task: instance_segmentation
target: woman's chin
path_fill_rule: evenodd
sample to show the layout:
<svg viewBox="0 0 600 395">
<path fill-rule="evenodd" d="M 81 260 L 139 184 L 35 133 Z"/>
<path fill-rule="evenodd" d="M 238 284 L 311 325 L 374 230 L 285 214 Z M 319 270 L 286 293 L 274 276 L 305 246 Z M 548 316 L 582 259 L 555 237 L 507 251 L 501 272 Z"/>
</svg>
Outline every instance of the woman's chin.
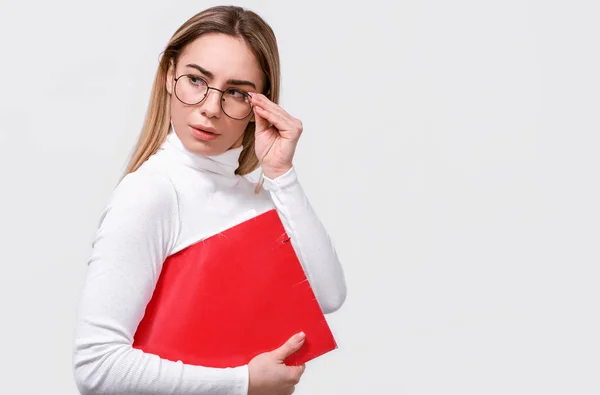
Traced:
<svg viewBox="0 0 600 395">
<path fill-rule="evenodd" d="M 190 147 L 189 151 L 199 155 L 206 156 L 212 156 L 219 155 L 227 151 L 227 147 L 223 147 L 207 144 L 204 142 L 198 142 L 192 147 Z"/>
</svg>

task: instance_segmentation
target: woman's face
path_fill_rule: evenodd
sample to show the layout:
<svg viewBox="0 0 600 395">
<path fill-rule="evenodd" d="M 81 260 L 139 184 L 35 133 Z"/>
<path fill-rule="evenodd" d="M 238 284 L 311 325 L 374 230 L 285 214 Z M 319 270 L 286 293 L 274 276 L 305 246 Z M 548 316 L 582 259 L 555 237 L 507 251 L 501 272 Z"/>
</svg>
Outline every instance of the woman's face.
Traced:
<svg viewBox="0 0 600 395">
<path fill-rule="evenodd" d="M 216 155 L 240 146 L 247 124 L 254 119 L 253 113 L 240 120 L 232 118 L 225 114 L 221 106 L 221 100 L 225 100 L 223 105 L 227 113 L 237 118 L 242 117 L 249 105 L 249 99 L 245 98 L 243 92 L 263 92 L 263 73 L 255 57 L 246 43 L 241 39 L 218 33 L 210 33 L 201 36 L 187 46 L 179 58 L 175 69 L 172 64 L 168 72 L 166 84 L 170 97 L 170 113 L 175 132 L 184 145 L 189 151 L 207 156 Z M 206 88 L 204 81 L 211 87 L 225 91 L 229 88 L 233 88 L 222 98 L 221 92 L 210 88 L 206 96 L 199 104 L 184 104 L 178 97 L 188 103 L 200 100 Z M 189 73 L 192 77 L 180 77 Z M 174 78 L 179 78 L 176 86 Z"/>
</svg>

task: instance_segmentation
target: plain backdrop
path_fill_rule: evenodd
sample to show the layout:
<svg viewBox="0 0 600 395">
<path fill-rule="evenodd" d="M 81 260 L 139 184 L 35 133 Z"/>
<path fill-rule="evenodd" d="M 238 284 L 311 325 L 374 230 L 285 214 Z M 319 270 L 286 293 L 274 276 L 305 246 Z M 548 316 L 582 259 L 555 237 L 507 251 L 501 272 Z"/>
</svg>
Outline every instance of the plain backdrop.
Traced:
<svg viewBox="0 0 600 395">
<path fill-rule="evenodd" d="M 327 317 L 340 348 L 310 363 L 296 393 L 315 395 L 401 394 L 408 395 L 600 394 L 600 267 L 600 110 L 600 4 L 595 1 L 374 0 L 370 1 L 239 1 L 263 16 L 276 32 L 281 50 L 283 85 L 281 106 L 305 123 L 295 162 L 307 194 L 333 238 L 346 272 L 348 296 L 343 308 Z M 77 394 L 70 365 L 76 311 L 98 218 L 123 169 L 140 130 L 160 52 L 177 27 L 196 12 L 218 3 L 202 1 L 2 1 L 0 11 L 0 176 L 0 247 L 2 267 L 0 278 L 0 394 Z"/>
</svg>

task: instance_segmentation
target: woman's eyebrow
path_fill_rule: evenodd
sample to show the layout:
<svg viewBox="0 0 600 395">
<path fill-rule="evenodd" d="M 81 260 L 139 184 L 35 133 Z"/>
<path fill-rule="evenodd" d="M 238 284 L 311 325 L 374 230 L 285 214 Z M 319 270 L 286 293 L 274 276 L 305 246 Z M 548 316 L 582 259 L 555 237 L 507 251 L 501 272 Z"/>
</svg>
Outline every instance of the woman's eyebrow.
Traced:
<svg viewBox="0 0 600 395">
<path fill-rule="evenodd" d="M 250 86 L 256 89 L 256 86 L 252 81 L 233 79 L 229 79 L 226 83 L 226 84 L 231 85 L 245 85 Z M 205 75 L 209 78 L 213 79 L 215 75 L 211 72 L 196 64 L 187 64 L 186 67 L 194 68 Z"/>
</svg>

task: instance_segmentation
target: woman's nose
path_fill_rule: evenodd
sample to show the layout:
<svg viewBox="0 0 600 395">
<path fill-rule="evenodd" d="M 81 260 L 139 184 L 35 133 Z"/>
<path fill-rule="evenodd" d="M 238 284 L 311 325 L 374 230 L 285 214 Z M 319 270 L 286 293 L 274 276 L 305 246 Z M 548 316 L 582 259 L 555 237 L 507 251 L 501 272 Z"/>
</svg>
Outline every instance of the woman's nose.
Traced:
<svg viewBox="0 0 600 395">
<path fill-rule="evenodd" d="M 222 111 L 220 103 L 221 97 L 221 92 L 209 88 L 206 98 L 202 102 L 200 107 L 202 114 L 209 118 L 213 117 L 220 118 Z"/>
</svg>

